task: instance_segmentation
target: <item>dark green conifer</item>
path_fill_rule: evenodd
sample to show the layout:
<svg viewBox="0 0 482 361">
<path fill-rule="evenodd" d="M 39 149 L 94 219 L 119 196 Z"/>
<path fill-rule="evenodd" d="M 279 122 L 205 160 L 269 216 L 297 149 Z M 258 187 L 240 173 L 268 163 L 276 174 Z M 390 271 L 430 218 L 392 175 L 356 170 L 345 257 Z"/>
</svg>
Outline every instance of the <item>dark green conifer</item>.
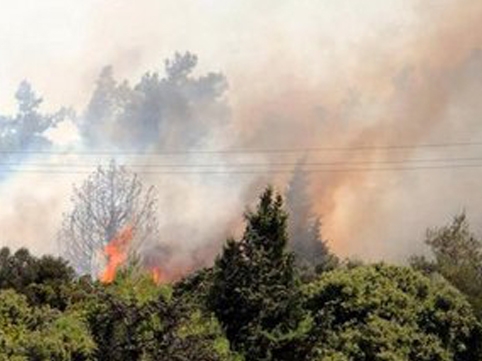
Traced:
<svg viewBox="0 0 482 361">
<path fill-rule="evenodd" d="M 287 215 L 283 208 L 282 198 L 274 193 L 272 188 L 267 188 L 260 198 L 256 211 L 245 213 L 247 225 L 244 235 L 240 241 L 229 240 L 225 246 L 222 254 L 216 261 L 214 272 L 214 279 L 210 300 L 213 309 L 226 331 L 227 336 L 235 350 L 243 352 L 247 360 L 289 360 L 296 359 L 296 349 L 293 345 L 293 341 L 302 334 L 304 325 L 298 278 L 294 266 L 294 255 L 286 249 L 288 241 L 287 230 Z"/>
</svg>

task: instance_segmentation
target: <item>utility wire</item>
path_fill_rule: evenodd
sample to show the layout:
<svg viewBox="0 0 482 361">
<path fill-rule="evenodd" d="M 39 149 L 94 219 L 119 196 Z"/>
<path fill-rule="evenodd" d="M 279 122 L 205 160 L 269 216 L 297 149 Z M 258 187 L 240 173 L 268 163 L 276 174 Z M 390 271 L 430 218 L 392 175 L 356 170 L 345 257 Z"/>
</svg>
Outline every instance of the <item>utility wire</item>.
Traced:
<svg viewBox="0 0 482 361">
<path fill-rule="evenodd" d="M 283 154 L 298 153 L 331 152 L 344 151 L 348 152 L 357 151 L 388 150 L 405 150 L 412 149 L 435 148 L 475 147 L 482 146 L 482 142 L 472 141 L 474 142 L 454 142 L 436 143 L 416 144 L 394 145 L 361 146 L 339 147 L 317 147 L 295 148 L 258 148 L 207 150 L 202 149 L 182 150 L 170 150 L 149 152 L 131 151 L 101 151 L 77 151 L 43 150 L 25 150 L 0 148 L 0 154 L 24 154 L 47 155 L 96 155 L 100 156 L 104 155 L 113 156 L 117 155 L 132 156 L 178 155 L 207 154 L 260 154 L 279 153 Z"/>
<path fill-rule="evenodd" d="M 227 162 L 219 163 L 165 163 L 129 164 L 130 167 L 142 169 L 137 173 L 148 174 L 187 174 L 257 174 L 292 173 L 294 167 L 298 166 L 301 171 L 309 173 L 350 172 L 390 171 L 448 169 L 481 168 L 482 164 L 473 162 L 482 162 L 482 156 L 467 157 L 402 159 L 374 161 L 367 160 L 353 161 L 344 161 L 276 162 L 252 163 L 254 162 L 232 163 Z M 41 151 L 0 149 L 0 154 L 30 154 L 85 155 L 138 155 L 145 156 L 179 154 L 236 154 L 267 153 L 282 153 L 334 151 L 383 150 L 430 148 L 446 148 L 482 146 L 482 142 L 467 142 L 437 143 L 413 145 L 363 146 L 353 147 L 330 147 L 308 148 L 223 150 L 198 150 L 172 151 L 148 153 L 128 152 L 102 152 L 98 151 L 84 152 L 63 152 L 51 150 Z M 62 174 L 83 174 L 90 173 L 90 169 L 98 166 L 93 164 L 76 162 L 66 163 L 26 162 L 19 160 L 0 162 L 0 173 L 13 172 Z M 358 166 L 394 165 L 397 167 L 360 167 Z M 187 169 L 178 171 L 173 168 Z M 288 169 L 279 167 L 289 167 Z"/>
<path fill-rule="evenodd" d="M 308 173 L 349 173 L 364 172 L 407 171 L 451 170 L 460 169 L 482 169 L 482 164 L 457 164 L 453 165 L 418 166 L 397 167 L 367 168 L 354 168 L 312 169 L 300 169 L 301 172 Z M 227 175 L 260 174 L 279 174 L 292 173 L 293 169 L 271 169 L 261 170 L 226 170 L 214 171 L 210 170 L 202 171 L 148 171 L 142 170 L 136 173 L 148 175 L 208 175 L 212 174 Z M 2 172 L 18 173 L 16 172 L 27 173 L 58 174 L 66 174 L 70 175 L 77 174 L 90 174 L 90 171 L 74 170 L 35 169 L 27 169 L 14 168 L 5 170 Z"/>
<path fill-rule="evenodd" d="M 270 167 L 279 166 L 294 167 L 299 166 L 303 167 L 312 166 L 345 166 L 368 165 L 393 164 L 426 163 L 438 163 L 467 162 L 482 161 L 482 157 L 465 157 L 457 158 L 454 157 L 450 158 L 425 158 L 407 159 L 372 161 L 367 160 L 357 161 L 341 161 L 319 162 L 275 162 L 253 163 L 204 163 L 200 164 L 192 163 L 186 163 L 158 164 L 154 163 L 142 164 L 126 164 L 132 168 L 217 168 L 221 167 L 226 168 L 233 168 L 238 167 L 242 168 L 249 167 Z M 36 162 L 24 162 L 19 161 L 15 162 L 0 162 L 0 167 L 13 167 L 18 166 L 64 168 L 88 168 L 97 167 L 99 163 L 58 163 Z"/>
</svg>

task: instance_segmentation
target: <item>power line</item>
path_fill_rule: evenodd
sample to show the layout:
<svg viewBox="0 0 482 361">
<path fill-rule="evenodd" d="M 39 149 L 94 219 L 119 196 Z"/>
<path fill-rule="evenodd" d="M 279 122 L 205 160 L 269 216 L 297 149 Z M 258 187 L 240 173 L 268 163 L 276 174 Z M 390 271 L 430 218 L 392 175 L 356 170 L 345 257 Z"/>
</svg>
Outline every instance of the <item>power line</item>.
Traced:
<svg viewBox="0 0 482 361">
<path fill-rule="evenodd" d="M 85 155 L 110 156 L 120 155 L 125 156 L 145 156 L 168 155 L 216 154 L 260 154 L 279 153 L 283 154 L 296 153 L 330 152 L 345 151 L 349 152 L 356 151 L 393 150 L 423 149 L 424 148 L 445 148 L 468 147 L 477 147 L 482 146 L 482 142 L 446 142 L 442 143 L 436 143 L 393 145 L 359 146 L 341 147 L 316 147 L 294 148 L 257 148 L 207 150 L 203 149 L 179 150 L 171 150 L 147 152 L 133 151 L 124 151 L 120 150 L 114 151 L 103 150 L 95 151 L 67 151 L 45 150 L 38 150 L 0 149 L 0 154 L 23 154 L 46 155 L 76 155 L 81 156 Z"/>
<path fill-rule="evenodd" d="M 306 173 L 343 173 L 370 172 L 401 171 L 417 171 L 440 170 L 471 169 L 482 169 L 482 164 L 457 164 L 455 165 L 421 166 L 403 167 L 369 168 L 350 168 L 318 169 L 302 169 L 299 171 Z M 266 174 L 283 174 L 292 173 L 293 169 L 268 169 L 266 170 L 239 170 L 203 171 L 141 171 L 136 173 L 148 175 L 202 175 L 217 174 L 221 175 Z M 20 173 L 60 174 L 65 174 L 69 175 L 80 174 L 89 174 L 92 172 L 79 170 L 66 170 L 44 169 L 24 169 L 14 168 L 3 171 L 5 172 Z"/>
<path fill-rule="evenodd" d="M 216 168 L 221 167 L 226 168 L 241 167 L 239 168 L 250 167 L 267 167 L 280 166 L 293 167 L 300 166 L 304 167 L 309 166 L 337 166 L 368 165 L 391 164 L 428 163 L 472 162 L 475 161 L 482 161 L 482 157 L 467 157 L 453 158 L 424 158 L 373 161 L 341 161 L 319 162 L 274 162 L 252 163 L 201 163 L 203 164 L 189 163 L 155 164 L 156 163 L 142 164 L 125 164 L 133 168 Z M 63 164 L 59 163 L 35 162 L 18 162 L 6 162 L 0 163 L 0 167 L 30 166 L 34 167 L 73 168 L 88 168 L 97 167 L 99 163 L 69 163 Z"/>
</svg>

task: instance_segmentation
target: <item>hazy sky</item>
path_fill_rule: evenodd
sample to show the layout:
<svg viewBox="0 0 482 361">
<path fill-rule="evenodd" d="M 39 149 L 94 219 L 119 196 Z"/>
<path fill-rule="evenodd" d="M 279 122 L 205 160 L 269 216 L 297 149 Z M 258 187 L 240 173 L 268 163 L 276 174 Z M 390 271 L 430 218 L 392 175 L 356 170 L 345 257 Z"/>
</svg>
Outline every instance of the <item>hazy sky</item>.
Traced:
<svg viewBox="0 0 482 361">
<path fill-rule="evenodd" d="M 479 122 L 482 106 L 478 97 L 482 92 L 482 2 L 477 0 L 107 0 L 0 0 L 0 115 L 13 110 L 15 90 L 21 80 L 28 79 L 44 98 L 46 109 L 70 104 L 81 110 L 89 99 L 101 68 L 112 64 L 117 78 L 135 80 L 144 72 L 163 69 L 163 61 L 177 51 L 191 51 L 199 56 L 198 72 L 219 71 L 225 74 L 229 83 L 228 97 L 234 121 L 240 134 L 254 128 L 254 138 L 267 147 L 283 146 L 385 144 L 478 140 L 482 136 Z M 400 258 L 418 247 L 426 227 L 446 222 L 451 215 L 466 207 L 476 220 L 482 217 L 482 199 L 476 197 L 480 172 L 472 169 L 465 172 L 362 174 L 357 177 L 330 175 L 313 179 L 315 204 L 325 222 L 324 226 L 337 251 L 375 258 Z M 63 178 L 54 190 L 50 178 L 35 179 L 20 175 L 1 185 L 0 193 L 7 204 L 0 219 L 1 232 L 38 250 L 51 249 L 41 242 L 52 240 L 71 188 L 71 180 Z M 20 213 L 29 215 L 31 227 L 11 226 Z M 42 211 L 45 204 L 58 204 L 51 217 Z M 48 224 L 43 238 L 37 243 L 38 224 Z M 30 194 L 23 194 L 33 181 L 37 186 Z M 384 160 L 381 154 L 371 154 L 369 160 Z M 324 133 L 313 131 L 322 120 Z M 409 156 L 426 156 L 415 152 Z"/>
<path fill-rule="evenodd" d="M 120 77 L 132 77 L 148 69 L 159 68 L 163 59 L 176 51 L 191 50 L 200 56 L 200 68 L 223 70 L 234 83 L 238 77 L 254 76 L 268 65 L 276 72 L 306 76 L 310 79 L 322 79 L 350 62 L 359 49 L 379 41 L 380 37 L 388 38 L 383 47 L 389 48 L 401 43 L 417 30 L 414 5 L 418 1 L 392 0 L 355 1 L 351 0 L 301 0 L 291 1 L 269 0 L 77 0 L 0 0 L 0 105 L 12 105 L 13 92 L 21 79 L 28 78 L 47 100 L 47 106 L 83 103 L 101 66 L 113 64 Z M 444 3 L 438 0 L 431 3 Z"/>
</svg>

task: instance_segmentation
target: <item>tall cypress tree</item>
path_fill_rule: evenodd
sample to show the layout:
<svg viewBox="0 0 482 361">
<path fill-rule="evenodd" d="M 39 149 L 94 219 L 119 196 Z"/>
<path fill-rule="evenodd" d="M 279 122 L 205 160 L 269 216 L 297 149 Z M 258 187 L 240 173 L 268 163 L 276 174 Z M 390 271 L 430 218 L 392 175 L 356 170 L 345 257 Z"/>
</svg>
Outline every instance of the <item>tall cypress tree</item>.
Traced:
<svg viewBox="0 0 482 361">
<path fill-rule="evenodd" d="M 321 219 L 313 213 L 313 204 L 308 193 L 309 184 L 306 175 L 302 168 L 305 161 L 301 160 L 298 164 L 295 169 L 286 193 L 287 204 L 287 208 L 289 212 L 289 222 L 288 226 L 290 242 L 289 246 L 295 254 L 297 266 L 304 270 L 304 273 L 311 274 L 315 271 L 320 271 L 332 269 L 337 265 L 338 261 L 337 257 L 331 252 L 328 246 L 327 241 L 323 239 L 321 227 L 322 226 Z"/>
<path fill-rule="evenodd" d="M 247 360 L 289 360 L 296 359 L 296 351 L 292 343 L 302 332 L 304 326 L 298 278 L 294 266 L 294 255 L 286 250 L 287 242 L 287 215 L 283 208 L 282 197 L 274 194 L 272 188 L 267 188 L 261 196 L 255 212 L 247 212 L 245 216 L 247 224 L 244 235 L 240 241 L 229 240 L 224 248 L 222 255 L 216 260 L 214 271 L 214 280 L 210 296 L 211 306 L 224 327 L 228 338 L 234 349 L 243 353 Z"/>
</svg>

